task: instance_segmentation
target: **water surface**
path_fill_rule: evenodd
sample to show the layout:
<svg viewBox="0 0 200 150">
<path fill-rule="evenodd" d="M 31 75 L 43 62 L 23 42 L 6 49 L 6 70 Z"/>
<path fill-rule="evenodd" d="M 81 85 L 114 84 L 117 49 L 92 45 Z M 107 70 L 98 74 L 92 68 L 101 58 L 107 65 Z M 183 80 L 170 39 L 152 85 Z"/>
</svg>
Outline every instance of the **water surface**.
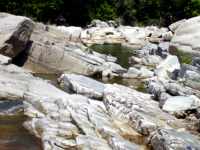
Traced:
<svg viewBox="0 0 200 150">
<path fill-rule="evenodd" d="M 134 49 L 132 49 L 125 47 L 120 44 L 94 44 L 96 45 L 92 45 L 90 48 L 95 51 L 103 54 L 110 55 L 111 55 L 117 58 L 117 63 L 121 65 L 122 67 L 127 68 L 129 67 L 129 62 L 128 64 L 129 57 L 133 56 L 134 54 Z"/>
<path fill-rule="evenodd" d="M 29 133 L 23 126 L 23 124 L 27 119 L 26 115 L 25 117 L 24 115 L 22 110 L 21 112 L 21 107 L 18 106 L 22 104 L 21 103 L 17 101 L 4 101 L 6 102 L 0 101 L 0 146 L 0 150 L 42 150 L 41 143 L 41 141 L 37 138 Z"/>
<path fill-rule="evenodd" d="M 129 58 L 134 55 L 135 55 L 135 50 L 130 48 L 125 47 L 120 44 L 95 44 L 90 47 L 90 49 L 100 53 L 113 56 L 117 58 L 117 63 L 121 65 L 121 66 L 125 68 L 129 68 L 130 66 L 129 62 Z M 94 77 L 95 79 L 105 83 L 109 83 L 111 84 L 115 83 L 119 84 L 124 85 L 142 92 L 146 92 L 145 86 L 144 85 L 144 81 L 140 79 L 141 80 L 135 79 L 125 79 L 118 77 L 116 77 L 112 79 L 103 79 L 100 77 Z"/>
</svg>

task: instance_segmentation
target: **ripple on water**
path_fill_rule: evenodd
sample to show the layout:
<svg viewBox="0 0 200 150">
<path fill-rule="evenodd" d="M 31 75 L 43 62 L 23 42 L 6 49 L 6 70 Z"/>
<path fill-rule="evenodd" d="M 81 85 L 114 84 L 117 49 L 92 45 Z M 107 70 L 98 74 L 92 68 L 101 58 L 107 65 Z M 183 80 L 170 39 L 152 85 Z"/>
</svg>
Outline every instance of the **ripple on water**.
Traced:
<svg viewBox="0 0 200 150">
<path fill-rule="evenodd" d="M 134 49 L 129 48 L 125 47 L 120 44 L 94 44 L 96 45 L 92 45 L 90 48 L 95 51 L 103 54 L 110 55 L 111 55 L 117 58 L 117 63 L 121 65 L 122 67 L 127 68 L 129 67 L 129 57 L 133 56 L 134 54 Z"/>
<path fill-rule="evenodd" d="M 95 44 L 90 47 L 90 48 L 95 51 L 103 54 L 110 55 L 111 55 L 117 58 L 117 63 L 121 65 L 121 66 L 125 68 L 129 68 L 130 66 L 129 62 L 129 58 L 134 55 L 135 55 L 135 50 L 130 48 L 125 47 L 120 44 Z M 146 92 L 146 89 L 144 85 L 144 82 L 141 78 L 140 80 L 136 79 L 124 79 L 119 77 L 107 80 L 104 80 L 98 77 L 96 77 L 94 78 L 105 83 L 111 83 L 111 84 L 115 83 L 119 84 L 124 85 L 137 90 L 141 92 Z"/>
<path fill-rule="evenodd" d="M 42 150 L 41 143 L 41 141 L 34 136 L 29 133 L 23 126 L 24 121 L 28 118 L 23 115 L 23 112 L 18 112 L 14 114 L 13 115 L 13 111 L 12 114 L 1 115 L 3 114 L 2 112 L 5 112 L 6 109 L 12 109 L 10 108 L 16 105 L 19 105 L 20 102 L 5 101 L 5 103 L 1 101 L 0 104 L 0 114 L 1 112 L 0 118 L 0 150 Z"/>
</svg>

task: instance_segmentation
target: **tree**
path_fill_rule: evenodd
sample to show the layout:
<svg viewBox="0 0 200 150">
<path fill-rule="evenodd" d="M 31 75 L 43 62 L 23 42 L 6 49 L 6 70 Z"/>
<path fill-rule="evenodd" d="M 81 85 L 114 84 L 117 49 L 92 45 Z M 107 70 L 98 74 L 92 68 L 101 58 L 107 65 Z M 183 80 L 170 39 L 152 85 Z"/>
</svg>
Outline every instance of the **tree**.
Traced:
<svg viewBox="0 0 200 150">
<path fill-rule="evenodd" d="M 71 25 L 84 26 L 89 23 L 94 19 L 109 20 L 114 20 L 120 18 L 121 22 L 126 25 L 162 25 L 166 26 L 178 20 L 195 16 L 200 14 L 200 0 L 0 0 L 0 12 L 6 12 L 18 15 L 24 15 L 32 18 L 37 21 L 48 22 L 52 23 L 65 24 Z"/>
<path fill-rule="evenodd" d="M 87 6 L 88 13 L 89 19 L 90 21 L 94 19 L 107 20 L 115 20 L 117 17 L 117 11 L 113 2 L 115 1 L 109 0 L 89 0 Z"/>
</svg>

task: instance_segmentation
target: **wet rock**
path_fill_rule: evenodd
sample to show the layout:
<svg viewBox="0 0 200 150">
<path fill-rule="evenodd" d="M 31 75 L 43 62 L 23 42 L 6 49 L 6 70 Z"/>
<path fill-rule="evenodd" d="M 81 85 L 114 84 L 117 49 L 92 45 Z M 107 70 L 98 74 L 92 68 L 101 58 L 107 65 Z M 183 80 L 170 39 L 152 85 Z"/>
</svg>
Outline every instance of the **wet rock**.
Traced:
<svg viewBox="0 0 200 150">
<path fill-rule="evenodd" d="M 42 139 L 43 143 L 42 142 L 44 150 L 48 150 L 50 148 L 54 150 L 60 148 L 60 150 L 63 149 L 76 149 L 77 147 L 76 141 L 72 139 L 74 138 L 71 137 L 77 136 L 79 133 L 77 127 L 70 123 L 57 123 L 54 121 L 50 119 L 40 118 L 32 118 L 32 120 L 30 121 L 26 121 L 24 125 L 28 130 L 37 136 Z"/>
<path fill-rule="evenodd" d="M 181 68 L 179 61 L 177 57 L 178 56 L 168 55 L 168 57 L 162 62 L 160 64 L 155 71 L 156 75 L 160 78 L 167 79 L 169 79 L 173 72 L 177 70 L 180 70 Z"/>
<path fill-rule="evenodd" d="M 10 14 L 4 13 L 0 13 L 0 53 L 7 56 L 12 57 L 12 58 L 16 56 L 25 49 L 25 48 L 30 37 L 34 27 L 34 23 L 28 18 L 20 16 L 15 16 Z"/>
<path fill-rule="evenodd" d="M 104 85 L 103 83 L 97 81 L 81 75 L 69 74 L 63 74 L 59 79 L 61 83 L 64 88 L 64 90 L 68 91 L 72 91 L 78 94 L 84 95 L 90 97 L 90 98 L 101 99 L 103 97 Z"/>
<path fill-rule="evenodd" d="M 200 148 L 200 144 L 199 140 L 195 137 L 194 138 L 191 134 L 183 132 L 178 132 L 172 129 L 160 129 L 155 132 L 151 139 L 151 143 L 153 147 L 153 149 L 158 150 L 164 150 L 177 149 L 184 150 L 188 149 L 195 150 L 199 150 Z"/>
<path fill-rule="evenodd" d="M 22 101 L 15 101 L 3 100 L 5 101 L 0 101 L 0 115 L 14 115 L 23 111 L 24 106 Z"/>
<path fill-rule="evenodd" d="M 163 106 L 163 110 L 171 113 L 176 114 L 189 110 L 193 110 L 198 108 L 199 106 L 200 108 L 200 99 L 197 97 L 193 95 L 189 96 L 175 96 L 170 98 L 166 100 L 165 104 Z"/>
</svg>

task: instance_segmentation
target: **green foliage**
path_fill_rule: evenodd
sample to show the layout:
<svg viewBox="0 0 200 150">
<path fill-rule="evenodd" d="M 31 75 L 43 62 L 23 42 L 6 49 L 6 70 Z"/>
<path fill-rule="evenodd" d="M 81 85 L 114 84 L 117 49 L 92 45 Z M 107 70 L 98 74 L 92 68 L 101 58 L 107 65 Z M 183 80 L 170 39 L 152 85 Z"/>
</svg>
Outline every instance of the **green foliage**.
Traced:
<svg viewBox="0 0 200 150">
<path fill-rule="evenodd" d="M 184 64 L 182 63 L 187 64 L 191 64 L 192 62 L 192 55 L 188 53 L 183 53 L 185 52 L 178 51 L 178 57 L 181 63 Z"/>
<path fill-rule="evenodd" d="M 117 18 L 116 9 L 117 8 L 113 7 L 113 4 L 108 2 L 107 0 L 98 0 L 98 2 L 94 3 L 93 2 L 93 6 L 92 4 L 91 6 L 92 2 L 89 6 L 90 10 L 89 8 L 89 16 L 90 20 L 96 19 L 105 20 L 105 21 L 108 20 L 115 20 L 113 19 Z"/>
<path fill-rule="evenodd" d="M 170 50 L 170 53 L 177 56 L 181 64 L 191 64 L 192 62 L 192 55 L 189 53 L 181 51 L 183 50 L 172 49 L 174 50 Z"/>
<path fill-rule="evenodd" d="M 189 12 L 193 15 L 191 16 L 195 16 L 200 15 L 200 0 L 192 0 L 190 4 L 191 10 L 193 11 Z"/>
<path fill-rule="evenodd" d="M 94 19 L 109 20 L 113 20 L 117 19 L 121 20 L 121 23 L 128 25 L 153 25 L 151 24 L 160 25 L 164 25 L 166 26 L 173 22 L 181 19 L 186 18 L 192 17 L 200 14 L 200 0 L 0 0 L 0 12 L 7 12 L 19 15 L 25 15 L 39 21 L 54 23 L 76 25 L 85 25 L 90 22 Z M 61 18 L 62 22 L 59 22 Z"/>
</svg>

